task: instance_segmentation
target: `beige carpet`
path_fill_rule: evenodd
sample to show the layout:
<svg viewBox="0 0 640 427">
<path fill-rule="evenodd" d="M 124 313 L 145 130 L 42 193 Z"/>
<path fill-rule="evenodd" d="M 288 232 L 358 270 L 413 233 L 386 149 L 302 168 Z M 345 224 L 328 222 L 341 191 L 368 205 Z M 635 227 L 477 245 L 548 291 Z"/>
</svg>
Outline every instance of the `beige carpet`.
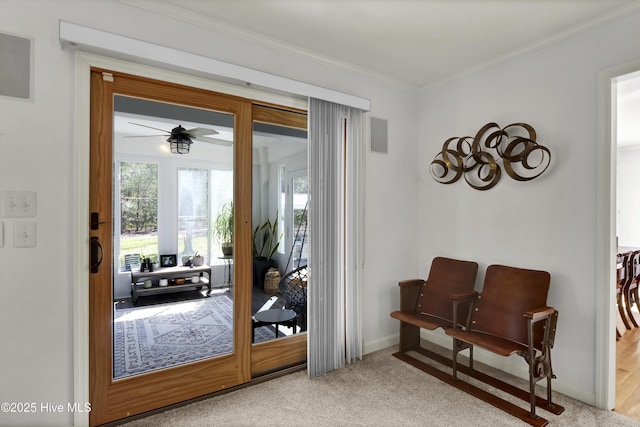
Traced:
<svg viewBox="0 0 640 427">
<path fill-rule="evenodd" d="M 527 424 L 391 356 L 397 349 L 393 347 L 364 356 L 364 360 L 312 380 L 308 379 L 306 371 L 299 372 L 128 423 L 129 427 L 146 426 L 153 427 L 172 426 L 328 426 L 526 426 Z M 556 415 L 537 409 L 539 415 L 549 420 L 549 426 L 611 427 L 640 426 L 640 422 L 613 412 L 600 410 L 559 394 L 554 394 L 555 401 L 566 408 L 564 414 Z M 526 388 L 526 382 L 497 373 L 502 378 Z M 497 372 L 478 363 L 476 367 L 487 373 Z M 517 403 L 526 409 L 527 403 Z"/>
</svg>

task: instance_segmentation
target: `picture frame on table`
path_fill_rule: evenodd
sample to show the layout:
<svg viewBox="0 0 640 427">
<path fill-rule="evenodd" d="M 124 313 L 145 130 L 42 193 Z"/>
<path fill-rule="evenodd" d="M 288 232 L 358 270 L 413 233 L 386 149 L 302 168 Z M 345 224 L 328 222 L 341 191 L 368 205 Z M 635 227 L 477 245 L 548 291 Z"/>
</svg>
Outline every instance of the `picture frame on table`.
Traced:
<svg viewBox="0 0 640 427">
<path fill-rule="evenodd" d="M 178 266 L 177 265 L 177 255 L 175 254 L 170 254 L 166 255 L 160 255 L 160 266 L 161 268 Z"/>
</svg>

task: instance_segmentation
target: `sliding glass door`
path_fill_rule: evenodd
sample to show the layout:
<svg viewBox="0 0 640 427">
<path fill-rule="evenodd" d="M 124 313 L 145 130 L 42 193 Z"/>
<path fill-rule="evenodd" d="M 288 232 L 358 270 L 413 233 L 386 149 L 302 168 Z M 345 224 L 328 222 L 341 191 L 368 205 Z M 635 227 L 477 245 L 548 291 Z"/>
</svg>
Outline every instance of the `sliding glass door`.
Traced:
<svg viewBox="0 0 640 427">
<path fill-rule="evenodd" d="M 256 105 L 252 100 L 140 77 L 95 69 L 91 72 L 90 222 L 89 339 L 90 425 L 99 425 L 246 383 L 259 375 L 306 362 L 306 333 L 300 322 L 305 310 L 296 307 L 293 323 L 261 325 L 255 315 L 261 309 L 289 308 L 278 290 L 268 295 L 256 282 L 256 229 L 271 220 L 272 238 L 259 249 L 276 261 L 276 279 L 292 268 L 289 258 L 300 264 L 305 250 L 298 247 L 302 240 L 292 235 L 292 226 L 301 229 L 299 200 L 304 190 L 299 182 L 280 208 L 279 170 L 291 181 L 294 170 L 303 180 L 306 163 L 306 113 L 275 106 Z M 254 162 L 263 155 L 264 164 Z"/>
</svg>

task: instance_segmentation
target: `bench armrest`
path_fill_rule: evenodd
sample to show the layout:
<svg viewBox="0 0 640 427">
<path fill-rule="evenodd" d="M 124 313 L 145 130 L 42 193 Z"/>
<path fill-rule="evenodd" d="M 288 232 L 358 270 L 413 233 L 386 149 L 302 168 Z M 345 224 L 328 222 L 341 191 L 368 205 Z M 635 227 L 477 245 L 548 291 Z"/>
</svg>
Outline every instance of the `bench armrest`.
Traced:
<svg viewBox="0 0 640 427">
<path fill-rule="evenodd" d="M 533 358 L 535 350 L 534 351 L 533 332 L 534 324 L 539 321 L 544 321 L 544 336 L 541 343 L 543 355 L 547 353 L 551 348 L 553 348 L 555 337 L 558 312 L 552 307 L 540 307 L 540 308 L 528 311 L 523 314 L 523 316 L 527 321 L 529 356 Z"/>
<path fill-rule="evenodd" d="M 403 280 L 398 282 L 398 286 L 402 288 L 405 287 L 409 287 L 418 285 L 421 286 L 424 284 L 425 280 L 421 279 L 410 279 L 406 280 Z"/>
<path fill-rule="evenodd" d="M 459 294 L 455 294 L 451 295 L 452 300 L 457 301 L 462 301 L 470 299 L 474 299 L 478 294 L 478 292 L 474 291 L 472 292 L 463 293 Z"/>
<path fill-rule="evenodd" d="M 419 279 L 411 279 L 400 281 L 398 284 L 400 288 L 400 311 L 411 311 L 415 310 L 419 293 L 422 286 L 425 282 L 425 280 Z"/>
<path fill-rule="evenodd" d="M 457 328 L 461 321 L 463 321 L 464 329 L 469 330 L 471 315 L 475 301 L 479 293 L 475 291 L 463 293 L 451 295 L 452 305 L 452 318 L 453 322 L 452 323 L 454 328 Z M 459 305 L 467 302 L 466 319 L 459 319 L 460 316 L 458 312 L 459 308 Z"/>
<path fill-rule="evenodd" d="M 542 307 L 540 308 L 525 312 L 523 316 L 526 319 L 530 319 L 534 322 L 544 319 L 552 315 L 555 311 L 555 309 L 551 307 Z"/>
</svg>

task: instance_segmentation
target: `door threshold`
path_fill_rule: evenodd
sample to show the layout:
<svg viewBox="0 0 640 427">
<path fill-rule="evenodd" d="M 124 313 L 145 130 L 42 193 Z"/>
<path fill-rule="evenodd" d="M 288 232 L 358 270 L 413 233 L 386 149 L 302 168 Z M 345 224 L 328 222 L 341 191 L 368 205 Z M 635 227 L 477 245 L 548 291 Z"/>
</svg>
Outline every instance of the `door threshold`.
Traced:
<svg viewBox="0 0 640 427">
<path fill-rule="evenodd" d="M 248 382 L 231 387 L 226 389 L 211 393 L 150 411 L 99 425 L 102 427 L 115 427 L 136 420 L 145 418 L 194 403 L 236 391 L 262 383 L 307 369 L 307 362 L 292 365 L 282 369 L 260 374 Z"/>
</svg>

